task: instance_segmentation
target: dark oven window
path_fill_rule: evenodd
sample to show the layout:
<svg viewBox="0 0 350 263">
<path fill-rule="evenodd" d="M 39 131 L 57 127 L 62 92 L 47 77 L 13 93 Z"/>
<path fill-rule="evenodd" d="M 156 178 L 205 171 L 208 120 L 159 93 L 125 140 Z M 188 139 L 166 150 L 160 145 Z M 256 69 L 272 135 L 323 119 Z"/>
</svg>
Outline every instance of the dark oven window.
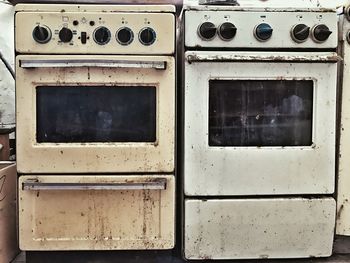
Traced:
<svg viewBox="0 0 350 263">
<path fill-rule="evenodd" d="M 313 89 L 313 80 L 209 80 L 209 145 L 222 147 L 229 146 L 308 146 L 312 145 Z"/>
<path fill-rule="evenodd" d="M 156 87 L 144 86 L 75 86 L 41 86 L 36 88 L 37 96 L 37 142 L 41 143 L 46 142 L 56 143 L 93 142 L 156 142 Z"/>
</svg>

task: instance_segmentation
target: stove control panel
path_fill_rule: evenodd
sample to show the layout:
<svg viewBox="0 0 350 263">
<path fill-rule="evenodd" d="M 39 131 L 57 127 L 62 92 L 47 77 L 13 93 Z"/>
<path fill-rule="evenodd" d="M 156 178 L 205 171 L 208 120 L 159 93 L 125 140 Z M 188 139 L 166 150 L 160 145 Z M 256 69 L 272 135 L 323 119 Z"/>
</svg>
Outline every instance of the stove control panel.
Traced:
<svg viewBox="0 0 350 263">
<path fill-rule="evenodd" d="M 70 13 L 64 12 L 49 12 L 45 13 L 25 12 L 20 12 L 16 14 L 16 51 L 22 53 L 55 54 L 173 54 L 175 49 L 175 16 L 171 13 L 104 13 L 74 12 Z"/>
<path fill-rule="evenodd" d="M 185 46 L 195 48 L 201 47 L 204 48 L 336 48 L 338 43 L 337 16 L 335 12 L 324 12 L 320 11 L 314 12 L 288 11 L 244 11 L 240 10 L 234 11 L 220 10 L 216 11 L 206 10 L 190 10 L 185 12 Z"/>
</svg>

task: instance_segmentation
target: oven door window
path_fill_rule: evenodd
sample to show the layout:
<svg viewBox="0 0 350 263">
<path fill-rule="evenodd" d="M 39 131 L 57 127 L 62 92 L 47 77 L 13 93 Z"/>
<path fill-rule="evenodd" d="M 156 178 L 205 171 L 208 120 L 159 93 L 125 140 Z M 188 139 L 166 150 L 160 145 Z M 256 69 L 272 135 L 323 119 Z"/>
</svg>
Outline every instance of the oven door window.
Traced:
<svg viewBox="0 0 350 263">
<path fill-rule="evenodd" d="M 156 142 L 156 87 L 150 86 L 71 86 L 41 86 L 36 88 L 37 126 L 37 142 L 42 143 L 74 143 L 113 142 Z"/>
<path fill-rule="evenodd" d="M 229 146 L 312 146 L 313 89 L 314 84 L 312 80 L 209 80 L 209 146 L 218 146 L 222 147 Z"/>
</svg>

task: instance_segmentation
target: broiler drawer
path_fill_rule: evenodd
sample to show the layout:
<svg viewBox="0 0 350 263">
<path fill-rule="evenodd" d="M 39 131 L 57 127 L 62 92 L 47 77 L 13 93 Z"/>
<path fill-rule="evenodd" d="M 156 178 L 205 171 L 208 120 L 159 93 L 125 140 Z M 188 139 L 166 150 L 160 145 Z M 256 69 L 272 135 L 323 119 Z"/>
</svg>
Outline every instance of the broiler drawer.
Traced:
<svg viewBox="0 0 350 263">
<path fill-rule="evenodd" d="M 334 198 L 323 198 L 269 198 L 235 199 L 185 200 L 185 234 L 184 251 L 186 259 L 190 260 L 209 259 L 229 260 L 238 259 L 289 258 L 327 257 L 331 255 L 334 235 L 335 217 L 336 204 Z"/>
<path fill-rule="evenodd" d="M 115 250 L 134 249 L 171 249 L 174 245 L 174 199 L 175 193 L 174 176 L 169 175 L 133 176 L 22 176 L 19 180 L 19 233 L 20 249 L 25 250 Z"/>
</svg>

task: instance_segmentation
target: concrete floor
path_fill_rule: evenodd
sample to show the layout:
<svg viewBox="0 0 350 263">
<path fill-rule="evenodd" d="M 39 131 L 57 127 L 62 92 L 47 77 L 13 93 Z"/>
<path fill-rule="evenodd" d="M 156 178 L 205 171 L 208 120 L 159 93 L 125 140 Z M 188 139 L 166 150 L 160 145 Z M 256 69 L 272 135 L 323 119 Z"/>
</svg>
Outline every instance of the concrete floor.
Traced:
<svg viewBox="0 0 350 263">
<path fill-rule="evenodd" d="M 248 263 L 259 263 L 257 262 L 266 263 L 270 263 L 268 262 L 275 263 L 350 263 L 350 255 L 336 255 L 326 259 L 304 259 L 282 260 L 259 260 L 261 261 L 253 260 L 243 261 L 243 262 Z M 25 257 L 25 253 L 20 253 L 17 257 L 12 263 L 24 263 L 26 262 Z M 163 263 L 174 262 L 182 262 L 172 259 L 168 259 L 170 260 L 164 260 Z M 93 260 L 93 261 L 88 260 L 89 263 L 97 263 L 101 262 L 97 260 L 97 261 Z M 65 263 L 73 263 L 76 261 L 65 261 Z M 119 261 L 118 259 L 118 262 L 123 263 L 127 263 L 127 262 L 123 260 Z M 237 261 L 231 261 L 235 263 L 239 262 L 242 262 L 241 260 Z M 141 263 L 143 262 L 139 259 L 138 258 L 137 262 Z M 111 261 L 111 263 L 117 262 L 115 261 Z M 196 263 L 201 263 L 198 261 L 196 261 Z M 226 263 L 229 261 L 223 261 Z"/>
</svg>

